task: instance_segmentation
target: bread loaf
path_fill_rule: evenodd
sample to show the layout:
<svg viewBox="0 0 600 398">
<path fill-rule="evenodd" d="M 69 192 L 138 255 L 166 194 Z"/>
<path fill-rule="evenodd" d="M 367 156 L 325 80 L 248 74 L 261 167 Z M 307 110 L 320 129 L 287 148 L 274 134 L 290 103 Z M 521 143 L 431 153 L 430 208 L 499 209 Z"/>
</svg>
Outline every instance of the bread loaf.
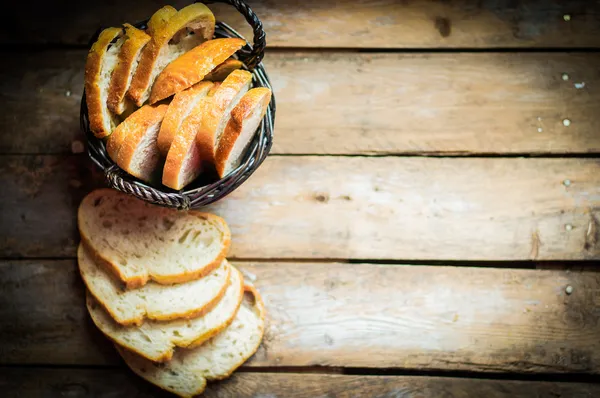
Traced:
<svg viewBox="0 0 600 398">
<path fill-rule="evenodd" d="M 201 316 L 190 319 L 179 319 L 167 322 L 153 321 L 147 320 L 138 326 L 122 326 L 115 321 L 88 291 L 87 298 L 87 307 L 93 321 L 98 328 L 112 341 L 143 357 L 156 362 L 161 362 L 171 360 L 175 347 L 196 347 L 217 334 L 231 323 L 236 315 L 242 300 L 244 288 L 242 274 L 234 267 L 230 265 L 231 271 L 229 283 L 224 295 L 212 309 Z"/>
<path fill-rule="evenodd" d="M 260 87 L 249 90 L 241 99 L 231 113 L 231 117 L 227 124 L 221 137 L 219 143 L 216 153 L 215 167 L 220 177 L 223 177 L 231 172 L 238 166 L 245 151 L 258 128 L 265 114 L 271 98 L 271 92 L 268 88 Z"/>
<path fill-rule="evenodd" d="M 257 351 L 264 333 L 265 321 L 265 312 L 261 297 L 254 288 L 246 285 L 246 294 L 241 306 L 232 324 L 219 334 L 200 346 L 192 349 L 180 349 L 175 352 L 171 360 L 163 364 L 157 364 L 139 356 L 117 345 L 117 350 L 131 369 L 141 377 L 161 388 L 183 397 L 191 397 L 204 391 L 207 381 L 225 379 Z"/>
<path fill-rule="evenodd" d="M 108 109 L 107 102 L 110 82 L 113 71 L 117 65 L 118 61 L 118 55 L 123 44 L 123 29 L 111 27 L 106 29 L 101 32 L 97 40 L 92 46 L 88 54 L 85 67 L 85 90 L 90 129 L 96 137 L 103 138 L 111 134 L 116 127 L 119 121 L 117 117 Z"/>
<path fill-rule="evenodd" d="M 204 277 L 189 282 L 172 285 L 162 285 L 154 282 L 150 282 L 140 288 L 132 289 L 123 289 L 122 285 L 100 265 L 95 262 L 93 257 L 84 246 L 80 245 L 78 249 L 78 265 L 83 280 L 90 293 L 106 310 L 115 321 L 122 325 L 140 325 L 145 318 L 164 321 L 185 318 L 192 318 L 200 316 L 214 307 L 225 292 L 228 285 L 231 269 L 227 262 L 223 261 L 221 265 Z"/>
<path fill-rule="evenodd" d="M 150 101 L 151 104 L 171 96 L 199 82 L 218 65 L 225 61 L 245 44 L 245 40 L 234 38 L 221 38 L 207 41 L 184 54 L 169 64 L 157 77 L 151 92 Z"/>
<path fill-rule="evenodd" d="M 150 280 L 163 284 L 180 283 L 194 280 L 208 273 L 221 264 L 229 248 L 231 235 L 228 227 L 223 219 L 215 215 L 193 211 L 183 212 L 150 204 L 134 197 L 112 189 L 98 189 L 87 195 L 80 204 L 78 212 L 78 225 L 82 241 L 97 259 L 130 288 L 143 286 Z"/>
<path fill-rule="evenodd" d="M 143 105 L 147 100 L 155 79 L 167 65 L 199 44 L 214 37 L 215 19 L 213 14 L 204 4 L 195 3 L 181 9 L 167 20 L 166 24 L 154 30 L 150 41 L 144 49 L 136 72 L 133 78 L 128 94 L 134 101 L 137 106 Z"/>
<path fill-rule="evenodd" d="M 179 131 L 181 124 L 201 99 L 206 97 L 214 84 L 210 82 L 201 82 L 185 90 L 176 94 L 169 105 L 159 132 L 157 143 L 159 150 L 165 158 L 168 154 L 172 141 Z"/>
</svg>

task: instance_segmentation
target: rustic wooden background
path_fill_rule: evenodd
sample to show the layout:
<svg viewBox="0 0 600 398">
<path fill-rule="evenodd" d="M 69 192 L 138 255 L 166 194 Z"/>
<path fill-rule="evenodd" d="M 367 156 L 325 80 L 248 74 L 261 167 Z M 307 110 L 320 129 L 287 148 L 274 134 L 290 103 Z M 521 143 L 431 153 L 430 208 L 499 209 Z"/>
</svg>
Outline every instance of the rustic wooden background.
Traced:
<svg viewBox="0 0 600 398">
<path fill-rule="evenodd" d="M 600 388 L 600 164 L 600 1 L 484 0 L 419 1 L 365 0 L 348 2 L 252 0 L 248 2 L 264 22 L 268 44 L 265 63 L 277 96 L 278 109 L 273 153 L 251 179 L 228 198 L 209 209 L 226 218 L 234 234 L 230 257 L 262 291 L 269 313 L 269 324 L 261 350 L 230 380 L 212 385 L 205 396 L 282 397 L 467 397 L 598 397 Z M 77 243 L 76 208 L 83 195 L 104 182 L 85 154 L 78 120 L 87 42 L 98 27 L 145 19 L 164 1 L 115 2 L 106 0 L 49 2 L 36 1 L 3 4 L 4 22 L 0 28 L 0 220 L 0 395 L 11 397 L 144 397 L 165 395 L 129 372 L 88 318 L 74 258 Z M 217 18 L 250 35 L 241 17 L 225 5 L 213 5 Z"/>
</svg>

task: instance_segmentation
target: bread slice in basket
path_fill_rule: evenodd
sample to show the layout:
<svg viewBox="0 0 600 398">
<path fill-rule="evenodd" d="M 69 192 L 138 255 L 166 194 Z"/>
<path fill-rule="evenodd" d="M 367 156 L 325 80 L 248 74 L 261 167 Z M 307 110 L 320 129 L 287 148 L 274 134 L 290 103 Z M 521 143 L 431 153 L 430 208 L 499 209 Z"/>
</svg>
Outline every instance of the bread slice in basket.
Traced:
<svg viewBox="0 0 600 398">
<path fill-rule="evenodd" d="M 232 324 L 215 337 L 198 347 L 190 349 L 178 349 L 169 362 L 158 364 L 141 357 L 117 345 L 117 350 L 131 369 L 141 377 L 161 388 L 183 397 L 191 397 L 203 392 L 208 381 L 226 379 L 242 364 L 255 353 L 261 342 L 264 333 L 265 323 L 265 309 L 259 294 L 252 286 L 246 286 L 244 300 Z"/>
<path fill-rule="evenodd" d="M 156 77 L 161 73 L 166 66 L 179 57 L 201 43 L 212 38 L 214 34 L 215 24 L 215 18 L 211 11 L 204 5 L 200 3 L 195 3 L 181 9 L 177 13 L 170 17 L 162 27 L 153 30 L 151 40 L 143 50 L 140 61 L 130 87 L 128 94 L 134 101 L 137 106 L 142 106 L 147 100 Z"/>
<path fill-rule="evenodd" d="M 161 8 L 154 13 L 148 21 L 147 26 L 146 33 L 152 37 L 156 32 L 165 27 L 168 22 L 178 11 L 172 6 L 166 5 Z"/>
<path fill-rule="evenodd" d="M 231 267 L 225 260 L 215 269 L 207 275 L 193 281 L 168 286 L 151 282 L 141 287 L 134 289 L 123 289 L 122 285 L 100 265 L 94 261 L 94 256 L 81 244 L 78 249 L 78 262 L 80 273 L 85 284 L 91 294 L 106 310 L 115 321 L 122 325 L 139 325 L 146 319 L 159 320 L 163 321 L 184 318 L 193 318 L 202 315 L 214 307 L 225 292 L 229 282 Z"/>
<path fill-rule="evenodd" d="M 113 140 L 113 147 L 109 150 L 107 146 L 107 153 L 112 154 L 118 166 L 133 176 L 145 182 L 152 182 L 156 177 L 159 170 L 159 165 L 162 161 L 157 145 L 157 139 L 163 119 L 168 107 L 165 103 L 156 106 L 146 105 L 139 109 L 127 118 L 124 122 L 119 125 L 115 131 L 119 136 Z"/>
<path fill-rule="evenodd" d="M 88 291 L 87 297 L 87 308 L 95 325 L 112 341 L 143 357 L 156 362 L 161 362 L 171 360 L 175 347 L 196 347 L 217 334 L 232 322 L 241 304 L 244 289 L 243 276 L 235 267 L 230 266 L 231 270 L 229 283 L 224 295 L 212 309 L 201 316 L 190 319 L 180 319 L 166 322 L 152 321 L 147 320 L 138 326 L 123 326 L 117 323 Z"/>
<path fill-rule="evenodd" d="M 184 54 L 169 64 L 158 76 L 152 88 L 150 99 L 151 104 L 169 97 L 199 82 L 217 66 L 225 61 L 237 51 L 245 44 L 244 40 L 236 38 L 221 38 L 207 41 Z"/>
<path fill-rule="evenodd" d="M 228 75 L 232 73 L 235 70 L 239 69 L 243 66 L 242 62 L 236 59 L 231 58 L 218 65 L 209 73 L 204 77 L 204 80 L 211 81 L 222 81 L 226 79 Z"/>
<path fill-rule="evenodd" d="M 140 59 L 141 53 L 144 47 L 150 40 L 150 36 L 143 31 L 129 24 L 124 24 L 125 35 L 124 36 L 124 42 L 119 52 L 118 61 L 111 78 L 108 92 L 107 103 L 109 110 L 117 115 L 121 115 L 129 105 L 125 96 Z"/>
<path fill-rule="evenodd" d="M 181 124 L 200 100 L 206 97 L 213 86 L 213 82 L 201 82 L 185 90 L 180 92 L 175 95 L 168 108 L 163 121 L 158 135 L 157 142 L 159 150 L 164 157 L 166 157 L 174 137 L 178 134 Z"/>
<path fill-rule="evenodd" d="M 130 288 L 143 286 L 150 280 L 163 284 L 181 283 L 198 279 L 220 265 L 230 245 L 231 234 L 227 225 L 223 219 L 215 215 L 193 211 L 183 212 L 173 209 L 156 206 L 127 194 L 111 189 L 98 189 L 87 195 L 80 204 L 78 212 L 78 225 L 82 241 L 95 257 L 99 261 Z"/>
<path fill-rule="evenodd" d="M 110 111 L 107 105 L 107 101 L 112 73 L 117 66 L 118 60 L 118 55 L 124 42 L 122 29 L 112 27 L 106 29 L 101 32 L 97 40 L 92 46 L 88 54 L 85 67 L 85 90 L 90 129 L 96 137 L 103 138 L 111 134 L 117 125 L 119 121 L 115 114 Z"/>
<path fill-rule="evenodd" d="M 198 148 L 200 155 L 201 161 L 206 163 L 215 164 L 215 160 L 216 150 L 223 131 L 231 116 L 231 112 L 251 86 L 252 80 L 252 73 L 242 70 L 235 70 L 224 80 L 211 98 L 202 118 L 196 137 Z"/>
<path fill-rule="evenodd" d="M 265 114 L 271 98 L 271 89 L 260 87 L 249 90 L 241 99 L 231 113 L 231 117 L 227 124 L 221 137 L 219 143 L 216 153 L 215 166 L 220 177 L 223 177 L 233 171 L 239 164 L 244 153 L 255 134 Z"/>
</svg>

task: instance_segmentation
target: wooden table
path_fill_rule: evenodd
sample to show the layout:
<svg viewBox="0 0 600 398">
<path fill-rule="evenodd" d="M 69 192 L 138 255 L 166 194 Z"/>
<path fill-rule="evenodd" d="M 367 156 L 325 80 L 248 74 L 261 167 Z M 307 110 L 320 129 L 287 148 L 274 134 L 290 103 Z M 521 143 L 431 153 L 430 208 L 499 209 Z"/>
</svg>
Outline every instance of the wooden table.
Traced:
<svg viewBox="0 0 600 398">
<path fill-rule="evenodd" d="M 600 273 L 600 53 L 600 1 L 583 1 L 354 1 L 310 0 L 294 2 L 256 0 L 249 2 L 264 22 L 269 46 L 265 62 L 279 100 L 273 153 L 251 179 L 228 198 L 209 209 L 229 221 L 234 241 L 229 256 L 263 292 L 269 314 L 268 328 L 260 351 L 228 381 L 212 385 L 205 396 L 232 397 L 485 397 L 600 397 Z M 84 308 L 83 289 L 75 264 L 77 205 L 86 193 L 102 184 L 102 177 L 83 152 L 78 116 L 87 40 L 98 26 L 145 19 L 163 2 L 93 2 L 12 2 L 3 6 L 0 135 L 0 287 L 0 395 L 4 397 L 149 397 L 163 394 L 125 368 L 108 341 L 94 328 Z M 249 34 L 240 16 L 225 6 L 214 6 L 218 18 Z"/>
</svg>

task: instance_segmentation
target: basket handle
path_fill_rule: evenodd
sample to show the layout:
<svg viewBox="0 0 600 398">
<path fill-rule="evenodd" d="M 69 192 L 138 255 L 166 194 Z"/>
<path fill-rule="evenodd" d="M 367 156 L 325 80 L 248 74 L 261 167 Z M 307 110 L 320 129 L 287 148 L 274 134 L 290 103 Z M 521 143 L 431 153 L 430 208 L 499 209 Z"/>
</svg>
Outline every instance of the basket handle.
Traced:
<svg viewBox="0 0 600 398">
<path fill-rule="evenodd" d="M 264 32 L 262 23 L 255 13 L 252 10 L 243 0 L 207 0 L 199 2 L 210 4 L 208 3 L 223 3 L 231 5 L 237 9 L 245 18 L 249 25 L 252 27 L 254 36 L 252 49 L 248 56 L 245 58 L 244 62 L 249 70 L 251 71 L 263 60 L 266 43 L 266 33 Z"/>
</svg>

